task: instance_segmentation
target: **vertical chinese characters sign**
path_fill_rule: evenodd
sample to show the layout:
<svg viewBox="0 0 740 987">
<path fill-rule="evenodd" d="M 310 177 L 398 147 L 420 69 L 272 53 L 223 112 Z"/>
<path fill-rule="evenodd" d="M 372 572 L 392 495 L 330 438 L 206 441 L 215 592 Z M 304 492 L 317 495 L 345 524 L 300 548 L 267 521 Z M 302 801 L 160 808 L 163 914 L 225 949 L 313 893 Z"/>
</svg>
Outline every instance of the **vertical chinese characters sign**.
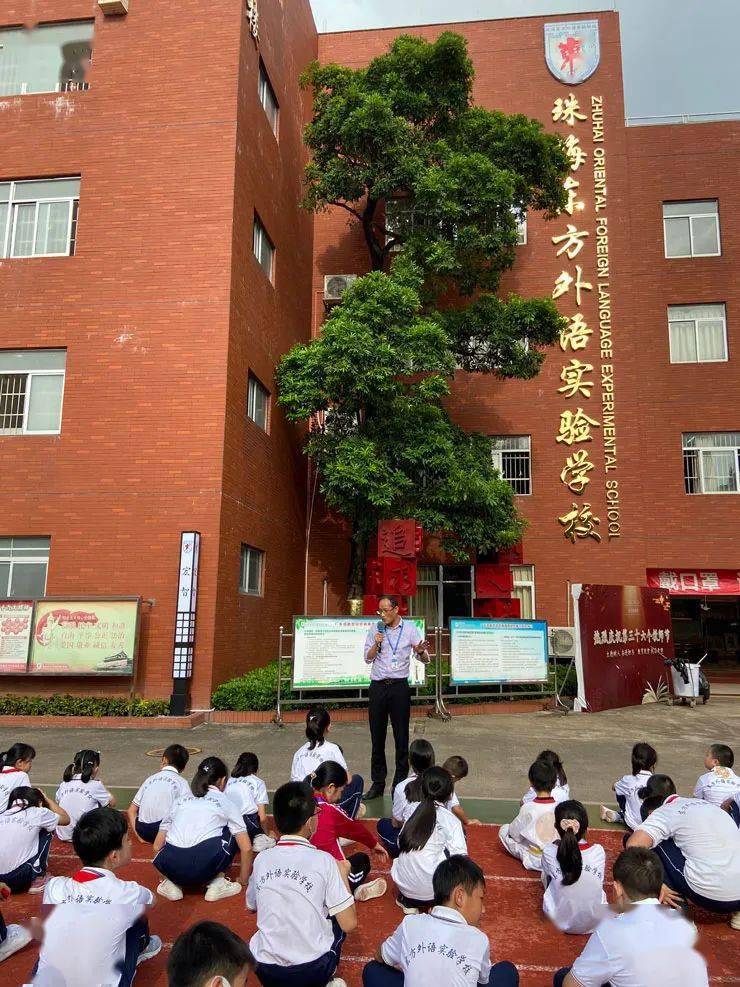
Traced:
<svg viewBox="0 0 740 987">
<path fill-rule="evenodd" d="M 568 91 L 555 98 L 551 111 L 552 122 L 561 125 L 570 167 L 564 186 L 568 196 L 558 231 L 551 238 L 556 259 L 564 266 L 553 282 L 552 299 L 560 299 L 568 324 L 559 337 L 563 363 L 559 377 L 561 384 L 556 390 L 563 400 L 555 440 L 563 449 L 563 462 L 559 477 L 572 499 L 558 520 L 566 539 L 575 544 L 580 541 L 601 542 L 606 534 L 609 540 L 620 535 L 618 482 L 609 476 L 616 468 L 616 441 L 614 409 L 607 219 L 599 214 L 606 208 L 603 108 L 602 96 L 591 96 L 591 120 L 574 92 Z M 578 21 L 545 25 L 545 49 L 547 65 L 554 76 L 569 86 L 579 84 L 592 75 L 599 63 L 598 21 Z M 597 435 L 603 436 L 606 527 L 594 508 L 594 497 L 589 496 L 596 467 L 592 442 Z M 581 253 L 588 242 L 595 244 L 596 270 L 592 271 Z M 590 163 L 593 167 L 593 189 L 586 180 Z M 594 335 L 594 316 L 600 325 L 598 339 Z"/>
<path fill-rule="evenodd" d="M 173 651 L 173 692 L 171 702 L 171 715 L 184 715 L 188 704 L 188 683 L 192 676 L 196 623 L 198 571 L 200 547 L 200 532 L 183 532 L 181 536 L 179 575 Z"/>
</svg>

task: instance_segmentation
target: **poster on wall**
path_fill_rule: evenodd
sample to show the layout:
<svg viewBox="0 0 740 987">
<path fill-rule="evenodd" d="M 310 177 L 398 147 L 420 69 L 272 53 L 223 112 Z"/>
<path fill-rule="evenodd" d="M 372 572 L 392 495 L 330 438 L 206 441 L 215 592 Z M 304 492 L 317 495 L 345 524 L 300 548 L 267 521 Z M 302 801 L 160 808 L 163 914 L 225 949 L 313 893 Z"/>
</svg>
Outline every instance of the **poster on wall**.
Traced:
<svg viewBox="0 0 740 987">
<path fill-rule="evenodd" d="M 547 623 L 543 621 L 531 620 L 501 620 L 450 618 L 450 681 L 452 685 L 464 685 L 542 682 L 548 679 Z"/>
<path fill-rule="evenodd" d="M 0 600 L 0 673 L 5 674 L 26 673 L 33 615 L 33 601 L 9 600 Z"/>
<path fill-rule="evenodd" d="M 133 676 L 136 651 L 140 598 L 123 598 L 98 600 L 70 599 L 45 599 L 37 602 L 34 616 L 29 671 L 36 674 Z"/>
<path fill-rule="evenodd" d="M 641 704 L 648 685 L 656 690 L 661 682 L 667 683 L 669 679 L 664 661 L 675 657 L 669 593 L 664 590 L 648 587 L 587 584 L 572 586 L 574 604 L 576 639 L 576 667 L 578 679 L 577 709 L 595 711 Z"/>
<path fill-rule="evenodd" d="M 364 646 L 368 631 L 375 628 L 378 622 L 376 617 L 298 617 L 294 618 L 293 689 L 360 688 L 369 686 L 371 666 L 364 661 Z M 412 657 L 409 679 L 410 686 L 423 685 L 425 681 L 425 664 Z M 423 619 L 405 617 L 404 621 L 409 621 L 417 626 L 422 637 L 425 633 L 425 623 Z"/>
</svg>

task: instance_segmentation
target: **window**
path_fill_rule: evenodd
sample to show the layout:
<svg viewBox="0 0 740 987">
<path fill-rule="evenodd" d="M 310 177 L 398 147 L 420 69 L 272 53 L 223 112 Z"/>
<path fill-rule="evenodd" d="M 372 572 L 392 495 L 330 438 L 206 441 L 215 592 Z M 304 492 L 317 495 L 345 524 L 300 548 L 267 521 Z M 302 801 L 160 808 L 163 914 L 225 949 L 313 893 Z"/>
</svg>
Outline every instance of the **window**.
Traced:
<svg viewBox="0 0 740 987">
<path fill-rule="evenodd" d="M 0 351 L 0 435 L 43 434 L 56 434 L 60 432 L 66 359 L 66 350 L 30 350 Z"/>
<path fill-rule="evenodd" d="M 241 549 L 240 591 L 252 595 L 262 595 L 263 570 L 264 562 L 264 551 L 242 544 Z"/>
<path fill-rule="evenodd" d="M 260 102 L 264 109 L 270 124 L 271 128 L 277 137 L 278 127 L 279 106 L 273 89 L 263 63 L 260 59 L 259 70 L 259 74 L 258 91 Z"/>
<path fill-rule="evenodd" d="M 726 316 L 724 304 L 713 305 L 677 306 L 669 306 L 668 311 L 670 347 L 670 359 L 672 363 L 718 362 L 727 360 Z"/>
<path fill-rule="evenodd" d="M 525 495 L 531 494 L 531 436 L 493 436 L 491 440 L 493 465 L 510 484 L 516 494 Z"/>
<path fill-rule="evenodd" d="M 269 393 L 263 386 L 258 379 L 250 373 L 248 380 L 248 394 L 247 413 L 249 418 L 265 431 L 268 431 Z"/>
<path fill-rule="evenodd" d="M 523 211 L 513 207 L 512 212 L 515 218 L 517 229 L 517 246 L 526 245 L 527 243 L 527 214 L 525 209 Z"/>
<path fill-rule="evenodd" d="M 686 494 L 713 494 L 740 493 L 740 432 L 716 433 L 683 433 L 683 451 L 685 488 Z"/>
<path fill-rule="evenodd" d="M 50 539 L 46 537 L 0 537 L 0 598 L 24 599 L 44 596 L 45 592 L 50 546 Z"/>
<path fill-rule="evenodd" d="M 0 257 L 66 256 L 74 254 L 80 186 L 80 177 L 72 178 L 31 181 L 0 182 Z"/>
<path fill-rule="evenodd" d="M 718 200 L 663 203 L 663 214 L 665 249 L 665 257 L 670 258 L 708 256 L 715 256 L 721 254 L 718 209 Z"/>
<path fill-rule="evenodd" d="M 520 600 L 520 614 L 523 619 L 535 619 L 535 599 L 534 566 L 530 565 L 511 566 L 513 581 L 512 597 Z"/>
<path fill-rule="evenodd" d="M 30 30 L 16 27 L 0 29 L 0 96 L 20 95 L 53 92 L 66 92 L 90 88 L 85 78 L 92 59 L 93 20 L 40 25 Z"/>
<path fill-rule="evenodd" d="M 271 282 L 273 279 L 273 273 L 275 249 L 262 224 L 258 216 L 255 213 L 254 220 L 253 245 L 254 254 L 267 277 Z"/>
</svg>

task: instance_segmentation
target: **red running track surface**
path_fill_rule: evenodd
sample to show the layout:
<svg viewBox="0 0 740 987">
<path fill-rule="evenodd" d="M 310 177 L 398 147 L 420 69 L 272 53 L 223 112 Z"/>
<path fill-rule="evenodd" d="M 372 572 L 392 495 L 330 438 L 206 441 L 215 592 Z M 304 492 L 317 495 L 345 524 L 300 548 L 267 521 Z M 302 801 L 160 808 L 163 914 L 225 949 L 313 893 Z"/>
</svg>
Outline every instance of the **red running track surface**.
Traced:
<svg viewBox="0 0 740 987">
<path fill-rule="evenodd" d="M 511 959 L 519 968 L 522 987 L 551 987 L 553 971 L 570 964 L 582 949 L 587 937 L 565 935 L 554 928 L 541 912 L 542 887 L 538 875 L 525 871 L 517 861 L 507 855 L 497 839 L 498 826 L 483 825 L 468 828 L 468 842 L 471 855 L 482 867 L 487 877 L 486 910 L 481 927 L 490 938 L 493 960 Z M 166 962 L 172 943 L 179 933 L 197 921 L 207 918 L 225 923 L 248 941 L 255 929 L 255 917 L 246 911 L 243 894 L 215 903 L 207 903 L 200 894 L 188 893 L 181 902 L 171 902 L 159 897 L 149 916 L 151 931 L 162 937 L 164 948 L 158 957 L 141 965 L 136 980 L 137 987 L 166 987 Z M 379 944 L 404 917 L 394 902 L 394 888 L 389 875 L 385 875 L 390 885 L 384 898 L 358 904 L 359 928 L 346 939 L 339 971 L 350 987 L 360 987 L 362 967 L 373 956 Z M 697 910 L 693 915 L 701 933 L 699 947 L 708 960 L 711 984 L 740 984 L 740 934 L 731 929 L 726 918 Z M 154 891 L 160 877 L 150 862 L 151 848 L 133 840 L 133 862 L 118 875 L 127 880 L 135 880 Z M 0 983 L 13 987 L 28 982 L 38 953 L 33 944 L 0 966 Z M 9 899 L 1 907 L 7 923 L 22 921 L 39 911 L 40 895 L 22 895 Z M 78 865 L 71 846 L 55 840 L 50 860 L 49 875 L 71 874 Z M 591 830 L 592 841 L 601 843 L 607 851 L 608 872 L 623 843 L 621 832 Z M 84 963 L 84 930 L 80 930 L 79 949 Z M 611 897 L 611 882 L 607 883 L 607 894 Z"/>
</svg>

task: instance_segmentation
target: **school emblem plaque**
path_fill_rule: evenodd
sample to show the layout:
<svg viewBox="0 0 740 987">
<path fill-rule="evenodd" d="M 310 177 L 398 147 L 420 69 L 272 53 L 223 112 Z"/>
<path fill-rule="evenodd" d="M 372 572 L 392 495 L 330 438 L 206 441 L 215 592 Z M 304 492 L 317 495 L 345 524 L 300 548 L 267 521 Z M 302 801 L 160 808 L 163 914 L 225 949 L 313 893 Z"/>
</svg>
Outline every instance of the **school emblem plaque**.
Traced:
<svg viewBox="0 0 740 987">
<path fill-rule="evenodd" d="M 545 56 L 547 65 L 552 75 L 560 81 L 569 85 L 581 84 L 592 75 L 598 67 L 600 57 L 599 26 L 597 20 L 548 23 L 544 25 Z"/>
</svg>

